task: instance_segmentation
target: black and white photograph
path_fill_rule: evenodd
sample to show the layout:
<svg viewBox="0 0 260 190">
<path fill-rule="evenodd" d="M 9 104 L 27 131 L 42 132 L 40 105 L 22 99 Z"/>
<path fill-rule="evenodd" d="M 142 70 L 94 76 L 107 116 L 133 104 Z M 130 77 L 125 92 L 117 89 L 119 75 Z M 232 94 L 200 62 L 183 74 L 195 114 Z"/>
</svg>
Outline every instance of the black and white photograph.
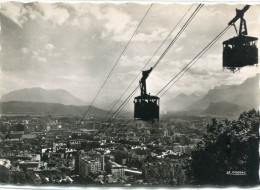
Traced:
<svg viewBox="0 0 260 190">
<path fill-rule="evenodd" d="M 195 188 L 208 186 L 215 187 L 259 187 L 259 115 L 260 86 L 258 62 L 258 39 L 260 35 L 260 4 L 241 3 L 169 2 L 158 1 L 150 2 L 81 1 L 37 2 L 2 1 L 0 5 L 0 134 L 0 188 L 29 186 L 33 188 L 88 187 L 168 187 L 172 188 L 187 187 Z"/>
</svg>

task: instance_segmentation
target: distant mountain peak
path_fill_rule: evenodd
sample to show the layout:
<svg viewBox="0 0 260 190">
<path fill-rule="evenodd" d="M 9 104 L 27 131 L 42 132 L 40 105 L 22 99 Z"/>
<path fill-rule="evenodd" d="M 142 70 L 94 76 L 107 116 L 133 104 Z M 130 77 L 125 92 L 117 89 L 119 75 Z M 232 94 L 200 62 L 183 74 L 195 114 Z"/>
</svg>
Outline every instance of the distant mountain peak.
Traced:
<svg viewBox="0 0 260 190">
<path fill-rule="evenodd" d="M 256 74 L 256 76 L 248 78 L 243 82 L 243 85 L 254 84 L 256 83 L 259 84 L 259 74 L 260 73 Z"/>
<path fill-rule="evenodd" d="M 188 95 L 184 93 L 180 93 L 180 94 L 176 96 L 176 98 L 179 97 L 188 97 Z"/>
<path fill-rule="evenodd" d="M 203 110 L 207 109 L 210 104 L 212 107 L 216 107 L 216 105 L 211 103 L 222 102 L 224 102 L 237 105 L 241 108 L 247 109 L 258 108 L 259 106 L 259 92 L 260 94 L 259 85 L 259 74 L 255 75 L 257 76 L 251 77 L 246 79 L 243 83 L 235 85 L 224 85 L 218 86 L 216 87 L 211 90 L 209 90 L 207 94 L 199 100 L 193 103 L 189 108 L 191 110 Z M 224 103 L 220 103 L 217 105 L 224 105 Z"/>
<path fill-rule="evenodd" d="M 165 110 L 172 111 L 179 111 L 184 110 L 188 107 L 194 102 L 198 100 L 201 97 L 195 94 L 196 93 L 188 95 L 184 93 L 180 93 L 180 94 L 176 96 L 172 99 L 168 100 L 164 102 L 162 102 L 162 106 Z"/>
<path fill-rule="evenodd" d="M 181 93 L 174 98 L 196 98 L 200 96 L 195 93 L 193 93 L 189 95 L 188 95 L 184 93 Z"/>
<path fill-rule="evenodd" d="M 219 86 L 215 86 L 214 89 L 226 89 L 232 86 L 233 85 L 226 85 L 222 84 Z"/>
<path fill-rule="evenodd" d="M 205 114 L 210 115 L 222 115 L 222 116 L 238 114 L 243 111 L 243 108 L 239 106 L 236 104 L 228 102 L 217 102 L 213 103 L 210 103 L 208 107 L 204 112 Z"/>
<path fill-rule="evenodd" d="M 77 105 L 79 106 L 86 105 L 86 102 L 76 97 L 69 92 L 63 89 L 55 89 L 47 90 L 43 88 L 39 87 L 35 87 L 31 88 L 26 88 L 13 91 L 6 94 L 2 96 L 1 101 L 5 102 L 12 101 L 34 102 L 57 103 L 67 105 Z"/>
<path fill-rule="evenodd" d="M 1 112 L 1 114 L 13 114 L 17 115 L 21 114 L 32 115 L 46 115 L 73 116 L 77 116 L 82 117 L 82 116 L 89 107 L 90 106 L 85 106 L 65 105 L 57 103 L 36 102 L 14 101 L 10 101 L 8 102 L 0 102 Z M 91 106 L 91 108 L 87 117 L 97 116 L 98 117 L 103 117 L 106 113 L 107 112 L 103 110 L 93 106 Z"/>
</svg>

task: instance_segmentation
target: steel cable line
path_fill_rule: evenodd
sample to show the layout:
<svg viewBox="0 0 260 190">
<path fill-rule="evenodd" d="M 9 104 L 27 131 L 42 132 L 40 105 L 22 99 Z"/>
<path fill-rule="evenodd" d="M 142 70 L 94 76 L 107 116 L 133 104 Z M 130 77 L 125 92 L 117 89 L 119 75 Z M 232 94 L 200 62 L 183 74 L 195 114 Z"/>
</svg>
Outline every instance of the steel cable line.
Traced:
<svg viewBox="0 0 260 190">
<path fill-rule="evenodd" d="M 127 98 L 118 108 L 114 113 L 112 116 L 112 117 L 109 118 L 107 122 L 110 122 L 113 117 L 115 117 L 116 114 L 121 111 L 121 110 L 126 103 L 128 103 L 128 102 L 133 95 L 134 95 L 137 90 L 139 86 L 137 86 L 131 93 Z"/>
<path fill-rule="evenodd" d="M 152 7 L 153 5 L 152 3 L 146 12 L 142 19 L 139 23 L 137 27 L 131 37 L 121 53 L 115 64 L 113 66 L 103 83 L 99 89 L 97 93 L 91 103 L 86 111 L 83 115 L 80 121 L 81 122 L 88 113 L 90 110 L 93 104 L 103 88 L 105 84 L 109 78 L 115 68 L 119 62 L 119 61 L 124 53 L 128 47 L 131 41 L 135 35 L 137 31 L 141 25 L 143 21 Z"/>
<path fill-rule="evenodd" d="M 200 3 L 196 9 L 185 23 L 173 40 L 172 40 L 170 44 L 163 53 L 163 54 L 155 64 L 153 67 L 156 67 L 159 63 L 169 50 L 170 48 L 178 38 L 194 17 L 197 13 L 202 7 L 203 5 L 201 4 Z M 132 92 L 116 111 L 108 120 L 109 124 L 107 125 L 110 125 L 113 120 L 113 118 L 115 118 L 120 112 L 123 108 L 133 95 L 133 92 Z M 134 91 L 134 92 L 138 89 L 139 85 L 137 85 L 137 86 Z"/>
<path fill-rule="evenodd" d="M 194 11 L 190 17 L 186 22 L 184 25 L 172 41 L 160 57 L 157 61 L 153 67 L 153 68 L 157 67 L 157 66 L 163 58 L 168 52 L 169 50 L 179 37 L 186 28 L 196 15 L 199 11 L 204 5 L 203 4 L 199 4 L 195 11 Z"/>
<path fill-rule="evenodd" d="M 173 85 L 174 84 L 184 75 L 187 70 L 201 58 L 215 43 L 216 41 L 224 35 L 231 26 L 228 26 L 222 30 L 215 38 L 194 57 L 191 62 L 187 64 L 176 76 L 161 89 L 157 94 L 158 95 L 175 79 L 177 78 L 177 80 L 172 83 L 168 89 L 163 92 L 160 96 L 161 98 Z M 122 127 L 117 131 L 116 136 L 119 132 L 119 131 L 123 129 L 133 118 L 132 116 L 124 125 L 123 123 Z"/>
<path fill-rule="evenodd" d="M 177 79 L 163 94 L 162 93 L 160 97 L 164 95 L 174 83 L 175 84 L 180 77 L 178 78 L 176 77 L 181 76 L 191 67 L 188 66 L 191 66 L 196 63 L 199 58 L 206 53 L 209 48 L 225 33 L 231 26 L 228 26 L 222 30 L 214 39 L 197 54 L 183 69 L 168 82 L 157 94 L 156 96 L 158 96 L 171 82 L 177 78 Z"/>
<path fill-rule="evenodd" d="M 204 5 L 200 4 L 199 4 L 195 11 L 193 13 L 183 26 L 175 37 L 171 42 L 169 45 L 157 61 L 154 65 L 153 68 L 154 68 L 159 64 L 162 59 L 166 54 L 172 46 L 173 45 L 184 30 L 192 20 L 198 12 L 202 7 Z M 139 84 L 135 89 L 134 91 L 136 91 L 139 86 Z M 129 96 L 128 97 L 129 99 Z"/>
<path fill-rule="evenodd" d="M 178 33 L 160 57 L 153 67 L 154 68 L 159 64 L 162 59 L 166 54 L 172 46 L 174 43 L 182 33 L 188 25 L 193 19 L 195 16 L 203 6 L 203 4 L 199 4 L 198 6 L 189 18 L 185 23 Z M 138 89 L 139 85 L 135 88 L 135 89 L 128 97 L 124 102 L 125 103 L 121 104 L 120 108 L 118 108 L 114 114 L 108 119 L 109 122 L 107 126 L 109 126 L 113 121 L 118 114 L 119 114 L 126 104 L 134 94 L 133 92 L 134 92 Z M 96 133 L 99 133 L 104 127 L 103 125 L 103 127 Z"/>
<path fill-rule="evenodd" d="M 174 38 L 170 44 L 166 49 L 163 54 L 155 64 L 155 68 L 161 60 L 169 50 L 170 48 L 173 44 L 178 38 L 180 35 L 188 25 L 197 13 L 202 7 L 204 5 L 200 4 L 193 13 L 178 33 L 176 37 Z M 108 126 L 112 123 L 115 118 L 120 112 L 133 95 L 133 92 L 132 92 L 120 107 L 122 108 L 120 109 L 119 109 L 110 117 Z M 134 92 L 138 89 L 139 85 L 135 88 Z M 105 127 L 103 126 L 101 129 L 102 129 Z M 98 134 L 100 131 L 99 129 Z"/>
<path fill-rule="evenodd" d="M 108 115 L 109 117 L 109 115 L 115 107 L 126 93 L 138 77 L 142 72 L 143 69 L 144 71 L 144 69 L 150 62 L 160 49 L 163 45 L 166 42 L 173 32 L 188 13 L 194 5 L 193 3 L 188 10 L 186 12 L 181 18 L 178 22 L 170 32 L 164 40 L 156 50 L 148 61 L 143 67 L 136 77 L 133 80 L 126 89 L 120 97 L 109 111 L 106 115 L 102 121 L 103 123 Z"/>
<path fill-rule="evenodd" d="M 110 126 L 110 125 L 121 111 L 124 107 L 129 101 L 135 93 L 139 87 L 138 85 L 134 90 L 127 98 L 114 113 L 108 120 L 106 123 L 109 123 L 107 124 L 102 126 L 97 132 L 94 136 L 95 136 L 100 133 L 102 129 L 106 126 Z"/>
<path fill-rule="evenodd" d="M 132 117 L 124 123 L 117 131 L 115 135 L 116 137 L 120 131 L 125 127 L 126 127 L 126 126 L 130 121 L 134 119 L 134 117 Z"/>
<path fill-rule="evenodd" d="M 185 68 L 187 69 L 183 71 L 179 76 L 170 86 L 170 87 L 165 90 L 160 96 L 161 97 L 178 81 L 188 70 L 190 68 L 211 48 L 216 42 L 219 38 L 220 39 L 231 26 L 227 26 L 226 28 L 222 30 L 220 34 L 216 35 L 218 36 L 214 38 L 197 56 L 195 56 L 194 59 L 187 65 L 189 66 Z M 161 137 L 157 138 L 161 140 L 163 138 Z M 167 85 L 169 84 L 171 83 L 167 83 Z M 173 80 L 174 79 L 170 80 L 173 81 Z"/>
</svg>

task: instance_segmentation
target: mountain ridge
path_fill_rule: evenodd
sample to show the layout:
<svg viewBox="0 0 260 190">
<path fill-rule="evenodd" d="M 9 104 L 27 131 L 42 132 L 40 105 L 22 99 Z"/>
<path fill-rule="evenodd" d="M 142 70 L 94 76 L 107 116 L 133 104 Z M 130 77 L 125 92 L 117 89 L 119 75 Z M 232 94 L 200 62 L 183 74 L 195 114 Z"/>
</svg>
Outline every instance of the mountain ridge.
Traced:
<svg viewBox="0 0 260 190">
<path fill-rule="evenodd" d="M 202 112 L 208 115 L 223 115 L 221 116 L 229 115 L 233 115 L 238 114 L 245 110 L 244 108 L 236 104 L 235 104 L 228 102 L 217 102 L 213 103 L 210 103 L 210 104 L 207 109 L 206 109 Z"/>
<path fill-rule="evenodd" d="M 237 114 L 237 110 L 243 111 L 249 109 L 256 108 L 254 109 L 259 109 L 259 99 L 260 95 L 259 82 L 259 73 L 254 76 L 248 78 L 239 84 L 233 85 L 222 85 L 216 86 L 203 95 L 197 95 L 193 93 L 189 95 L 182 93 L 179 94 L 173 98 L 164 102 L 161 102 L 161 107 L 165 110 L 171 112 L 171 111 L 176 112 L 183 112 L 183 111 L 192 113 L 197 114 L 212 114 L 212 115 L 217 114 L 225 115 L 226 114 Z M 226 106 L 229 105 L 230 109 Z"/>
<path fill-rule="evenodd" d="M 73 95 L 69 92 L 63 89 L 55 89 L 47 90 L 43 88 L 39 87 L 34 87 L 32 88 L 26 88 L 13 91 L 7 93 L 1 97 L 1 102 L 17 101 L 28 102 L 36 102 L 55 103 L 59 103 L 65 105 L 77 105 L 79 106 L 88 104 L 86 102 L 80 99 Z"/>
<path fill-rule="evenodd" d="M 224 88 L 214 88 L 211 90 L 209 90 L 207 94 L 187 108 L 185 109 L 190 110 L 194 109 L 197 110 L 203 110 L 207 109 L 210 104 L 210 103 L 223 102 L 228 102 L 233 104 L 237 104 L 237 105 L 246 109 L 258 108 L 259 106 L 259 97 L 260 93 L 259 86 L 259 74 L 258 74 L 254 77 L 253 77 L 246 79 L 243 83 L 236 85 L 227 85 L 226 84 Z"/>
<path fill-rule="evenodd" d="M 189 95 L 188 95 L 184 93 L 180 93 L 172 99 L 162 102 L 162 106 L 165 107 L 166 110 L 173 111 L 181 111 L 186 110 L 184 109 L 189 106 L 194 102 L 198 100 L 201 97 L 193 93 Z"/>
<path fill-rule="evenodd" d="M 12 101 L 8 101 L 10 102 L 0 102 L 1 112 L 1 114 L 20 114 L 20 113 L 24 114 L 39 115 L 37 114 L 43 115 L 41 114 L 48 115 L 83 115 L 89 107 L 90 106 L 87 106 L 65 105 L 57 103 L 36 102 L 13 101 Z M 92 105 L 89 111 L 88 115 L 103 116 L 107 113 L 106 111 L 93 106 Z"/>
</svg>

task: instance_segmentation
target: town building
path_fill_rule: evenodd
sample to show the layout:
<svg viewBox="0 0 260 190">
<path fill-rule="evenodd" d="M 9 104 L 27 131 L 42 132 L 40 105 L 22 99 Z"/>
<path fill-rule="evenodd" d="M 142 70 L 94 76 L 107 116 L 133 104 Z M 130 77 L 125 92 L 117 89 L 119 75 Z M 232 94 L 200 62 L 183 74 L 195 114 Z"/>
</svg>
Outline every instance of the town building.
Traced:
<svg viewBox="0 0 260 190">
<path fill-rule="evenodd" d="M 107 167 L 108 173 L 110 173 L 116 177 L 123 178 L 125 177 L 125 171 L 126 167 L 118 164 L 115 162 L 109 161 L 107 165 L 108 165 Z"/>
<path fill-rule="evenodd" d="M 96 174 L 101 172 L 102 171 L 101 168 L 101 163 L 99 161 L 91 160 L 91 158 L 87 156 L 80 158 L 79 163 L 79 175 L 84 178 L 85 178 L 91 174 L 89 173 L 93 173 Z"/>
</svg>

